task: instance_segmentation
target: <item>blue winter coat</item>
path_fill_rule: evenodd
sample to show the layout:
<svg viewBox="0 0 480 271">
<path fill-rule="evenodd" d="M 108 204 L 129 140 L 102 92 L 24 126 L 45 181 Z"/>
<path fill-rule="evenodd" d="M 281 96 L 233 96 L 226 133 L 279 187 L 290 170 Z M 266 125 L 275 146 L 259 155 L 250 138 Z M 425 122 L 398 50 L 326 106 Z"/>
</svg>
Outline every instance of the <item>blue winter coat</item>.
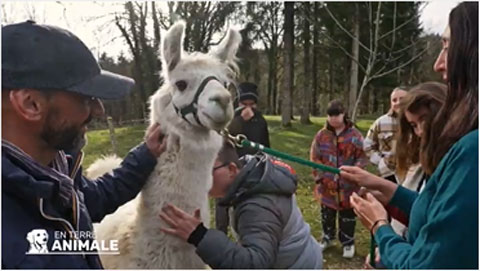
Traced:
<svg viewBox="0 0 480 271">
<path fill-rule="evenodd" d="M 132 199 L 138 194 L 149 175 L 156 165 L 156 159 L 147 148 L 145 144 L 141 144 L 132 150 L 122 163 L 120 168 L 114 170 L 113 174 L 107 174 L 94 181 L 86 179 L 81 173 L 78 162 L 69 160 L 71 176 L 75 176 L 74 181 L 57 180 L 33 170 L 26 164 L 2 151 L 2 269 L 98 269 L 103 268 L 97 253 L 69 255 L 46 254 L 42 255 L 26 255 L 30 248 L 30 243 L 27 239 L 27 234 L 35 229 L 46 230 L 49 236 L 47 245 L 50 249 L 55 238 L 55 232 L 93 232 L 92 222 L 99 222 L 107 215 L 115 211 L 118 207 Z M 81 236 L 77 233 L 77 238 L 90 241 L 92 236 Z"/>
</svg>

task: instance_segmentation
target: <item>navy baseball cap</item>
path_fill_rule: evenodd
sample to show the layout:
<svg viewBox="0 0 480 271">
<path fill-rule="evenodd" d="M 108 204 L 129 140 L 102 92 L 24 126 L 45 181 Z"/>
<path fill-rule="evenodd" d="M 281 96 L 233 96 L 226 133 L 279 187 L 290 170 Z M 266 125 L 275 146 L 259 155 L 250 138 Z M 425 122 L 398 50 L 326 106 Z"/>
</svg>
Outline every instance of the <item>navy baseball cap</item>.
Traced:
<svg viewBox="0 0 480 271">
<path fill-rule="evenodd" d="M 2 28 L 2 89 L 10 89 L 29 88 L 41 90 L 50 89 L 69 91 L 84 95 L 105 99 L 118 99 L 128 94 L 135 84 L 134 79 L 102 70 L 91 52 L 79 38 L 69 31 L 54 26 L 37 24 L 32 20 L 20 23 L 7 25 Z"/>
</svg>

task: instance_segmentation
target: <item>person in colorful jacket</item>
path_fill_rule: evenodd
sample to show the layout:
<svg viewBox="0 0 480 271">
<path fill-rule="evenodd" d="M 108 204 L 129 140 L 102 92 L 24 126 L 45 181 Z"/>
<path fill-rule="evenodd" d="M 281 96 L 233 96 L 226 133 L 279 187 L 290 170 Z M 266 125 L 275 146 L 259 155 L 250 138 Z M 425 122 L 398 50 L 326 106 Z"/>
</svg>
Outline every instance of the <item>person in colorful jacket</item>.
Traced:
<svg viewBox="0 0 480 271">
<path fill-rule="evenodd" d="M 363 138 L 361 134 L 346 117 L 344 107 L 340 101 L 334 100 L 329 103 L 327 111 L 327 121 L 325 127 L 317 133 L 311 145 L 310 156 L 311 161 L 334 167 L 339 167 L 343 165 L 352 165 L 360 167 L 364 167 L 368 162 L 362 147 L 363 142 Z M 335 238 L 336 229 L 335 222 L 338 212 L 339 220 L 339 239 L 343 247 L 343 257 L 348 258 L 353 257 L 355 249 L 354 245 L 355 219 L 355 215 L 350 204 L 350 195 L 359 190 L 359 186 L 344 181 L 337 175 L 326 172 L 319 172 L 314 169 L 313 173 L 316 184 L 315 190 L 315 194 L 321 203 L 323 233 L 322 244 L 324 249 L 330 246 Z"/>
</svg>

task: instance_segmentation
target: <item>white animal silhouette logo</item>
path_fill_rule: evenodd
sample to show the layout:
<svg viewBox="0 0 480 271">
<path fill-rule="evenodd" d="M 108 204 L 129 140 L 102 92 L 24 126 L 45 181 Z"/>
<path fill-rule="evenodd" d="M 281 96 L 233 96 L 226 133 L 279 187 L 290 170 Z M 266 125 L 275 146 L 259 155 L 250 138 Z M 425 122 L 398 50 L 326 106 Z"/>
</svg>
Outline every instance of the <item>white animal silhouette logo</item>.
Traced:
<svg viewBox="0 0 480 271">
<path fill-rule="evenodd" d="M 30 244 L 30 248 L 28 252 L 30 254 L 45 254 L 49 252 L 47 246 L 48 239 L 49 237 L 47 231 L 43 229 L 34 229 L 28 233 L 26 238 L 27 240 Z"/>
</svg>

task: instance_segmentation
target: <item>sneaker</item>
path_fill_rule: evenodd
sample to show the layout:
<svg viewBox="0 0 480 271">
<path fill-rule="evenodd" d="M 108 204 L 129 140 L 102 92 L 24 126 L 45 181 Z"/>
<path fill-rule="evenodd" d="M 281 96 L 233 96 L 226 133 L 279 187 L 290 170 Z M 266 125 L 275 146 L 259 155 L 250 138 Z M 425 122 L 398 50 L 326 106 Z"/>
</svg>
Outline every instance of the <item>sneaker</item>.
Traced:
<svg viewBox="0 0 480 271">
<path fill-rule="evenodd" d="M 321 240 L 320 245 L 322 249 L 322 251 L 323 251 L 328 248 L 332 246 L 333 246 L 333 242 L 330 240 L 326 238 L 322 238 L 322 242 Z"/>
<path fill-rule="evenodd" d="M 355 246 L 353 245 L 347 245 L 343 247 L 343 257 L 346 258 L 353 258 L 353 257 L 355 253 Z"/>
</svg>

